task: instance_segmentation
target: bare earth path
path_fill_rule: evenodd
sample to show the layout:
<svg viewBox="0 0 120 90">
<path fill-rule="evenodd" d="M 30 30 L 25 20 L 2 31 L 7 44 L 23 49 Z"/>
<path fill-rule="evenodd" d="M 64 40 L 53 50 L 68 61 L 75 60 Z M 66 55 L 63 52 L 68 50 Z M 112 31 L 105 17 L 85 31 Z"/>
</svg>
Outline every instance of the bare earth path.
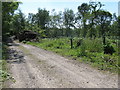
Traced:
<svg viewBox="0 0 120 90">
<path fill-rule="evenodd" d="M 63 57 L 56 54 L 39 48 L 29 45 L 22 44 L 18 43 L 18 45 L 14 45 L 9 47 L 13 50 L 15 50 L 20 51 L 24 53 L 24 60 L 15 59 L 17 60 L 10 60 L 10 71 L 15 80 L 16 81 L 10 84 L 9 85 L 10 88 L 117 88 L 118 86 L 118 79 L 117 75 L 107 74 L 106 72 L 106 74 L 92 68 L 86 65 L 74 60 L 69 60 Z"/>
</svg>

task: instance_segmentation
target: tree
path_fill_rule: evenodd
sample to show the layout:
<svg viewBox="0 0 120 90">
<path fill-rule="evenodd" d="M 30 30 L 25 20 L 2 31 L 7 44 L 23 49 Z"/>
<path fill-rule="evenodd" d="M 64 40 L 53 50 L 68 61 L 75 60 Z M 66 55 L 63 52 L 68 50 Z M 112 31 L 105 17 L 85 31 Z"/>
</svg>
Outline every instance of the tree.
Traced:
<svg viewBox="0 0 120 90">
<path fill-rule="evenodd" d="M 36 23 L 36 15 L 32 13 L 29 13 L 28 16 L 27 20 L 28 26 L 29 29 L 32 30 L 33 30 L 33 27 L 36 26 L 37 26 Z"/>
<path fill-rule="evenodd" d="M 100 30 L 103 40 L 103 45 L 106 45 L 106 39 L 105 39 L 107 31 L 109 30 L 108 27 L 110 25 L 112 18 L 112 14 L 110 12 L 102 10 L 98 10 L 100 11 L 97 13 L 97 19 L 96 20 L 97 24 L 99 24 L 101 28 Z"/>
<path fill-rule="evenodd" d="M 57 24 L 59 31 L 61 34 L 61 36 L 64 36 L 64 30 L 63 26 L 64 28 L 64 23 L 63 16 L 64 18 L 62 11 L 60 11 L 57 16 L 58 16 L 57 20 L 58 24 Z"/>
<path fill-rule="evenodd" d="M 72 38 L 72 32 L 71 28 L 76 27 L 74 26 L 75 22 L 75 15 L 73 11 L 74 10 L 69 9 L 71 10 L 68 9 L 65 9 L 64 13 L 63 11 L 64 17 L 64 24 L 66 28 L 66 35 L 67 37 L 71 36 Z"/>
<path fill-rule="evenodd" d="M 81 6 L 78 6 L 78 11 L 80 14 L 78 15 L 82 15 L 79 17 L 81 17 L 83 24 L 82 22 L 83 26 L 83 37 L 86 37 L 87 30 L 87 26 L 86 23 L 88 18 L 87 18 L 89 14 L 90 10 L 90 8 L 88 4 L 86 3 L 82 3 Z"/>
<path fill-rule="evenodd" d="M 56 12 L 55 13 L 55 9 L 52 10 L 52 15 L 50 16 L 49 27 L 50 28 L 57 28 L 58 22 L 57 23 L 58 19 L 58 16 Z"/>
<path fill-rule="evenodd" d="M 17 35 L 24 30 L 25 30 L 26 26 L 27 27 L 26 23 L 26 19 L 24 13 L 23 14 L 21 10 L 18 10 L 18 14 L 17 12 L 14 16 L 13 14 L 12 24 L 13 28 L 12 26 L 13 31 L 12 34 L 13 32 L 12 36 L 13 35 L 19 36 Z"/>
<path fill-rule="evenodd" d="M 98 31 L 95 30 L 95 26 L 96 24 L 95 19 L 97 18 L 97 14 L 99 11 L 100 9 L 101 11 L 101 7 L 105 5 L 101 4 L 101 2 L 89 2 L 90 9 L 90 13 L 89 18 L 90 16 L 89 21 L 89 31 L 91 32 L 89 32 L 91 39 L 93 36 L 96 37 L 96 32 Z"/>
<path fill-rule="evenodd" d="M 54 11 L 56 10 L 54 8 L 51 13 L 49 23 L 47 24 L 48 26 L 47 27 L 49 28 L 48 33 L 49 31 L 49 36 L 53 37 L 57 37 L 62 36 L 64 35 L 63 31 L 64 33 L 63 24 L 63 16 L 62 11 L 59 11 L 58 14 Z"/>
<path fill-rule="evenodd" d="M 112 22 L 109 34 L 112 36 L 119 36 L 118 29 L 118 18 L 115 13 L 113 13 L 112 18 Z"/>
<path fill-rule="evenodd" d="M 2 2 L 2 28 L 3 38 L 4 36 L 3 41 L 5 41 L 5 37 L 7 37 L 11 35 L 10 31 L 12 23 L 12 21 L 15 10 L 17 10 L 20 3 L 21 2 Z"/>
<path fill-rule="evenodd" d="M 72 33 L 73 35 L 72 30 L 71 28 L 76 26 L 74 26 L 75 22 L 75 15 L 73 11 L 74 10 L 69 9 L 71 10 L 67 9 L 65 9 L 64 14 L 64 24 L 66 28 L 66 36 L 69 37 L 70 35 L 71 39 L 70 37 L 71 45 L 71 50 L 73 47 L 73 36 Z"/>
<path fill-rule="evenodd" d="M 45 29 L 46 27 L 46 25 L 49 21 L 49 11 L 45 10 L 47 9 L 42 9 L 38 8 L 38 13 L 36 15 L 36 21 L 38 25 L 39 28 Z"/>
<path fill-rule="evenodd" d="M 118 37 L 120 38 L 119 34 L 120 36 L 120 17 L 119 15 L 117 20 L 118 24 Z M 119 44 L 120 44 L 120 43 L 119 42 Z"/>
</svg>

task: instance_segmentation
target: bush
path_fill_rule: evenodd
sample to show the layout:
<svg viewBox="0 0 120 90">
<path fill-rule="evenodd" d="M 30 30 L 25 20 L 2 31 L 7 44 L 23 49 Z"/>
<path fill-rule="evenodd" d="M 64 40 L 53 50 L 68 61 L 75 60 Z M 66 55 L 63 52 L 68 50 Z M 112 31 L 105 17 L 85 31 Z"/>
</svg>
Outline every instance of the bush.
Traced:
<svg viewBox="0 0 120 90">
<path fill-rule="evenodd" d="M 86 50 L 88 50 L 90 52 L 101 52 L 99 53 L 103 52 L 103 48 L 101 39 L 95 38 L 97 39 L 92 39 L 92 40 L 88 38 L 86 40 L 85 38 L 83 42 L 85 42 L 82 44 L 86 46 Z"/>
<path fill-rule="evenodd" d="M 86 56 L 87 51 L 86 53 L 86 47 L 87 46 L 83 45 L 80 47 L 80 51 L 79 56 Z"/>
<path fill-rule="evenodd" d="M 7 73 L 7 66 L 6 68 L 7 64 L 7 61 L 6 61 L 8 58 L 8 47 L 5 42 L 4 44 L 3 42 L 2 49 L 2 60 L 0 60 L 0 75 L 1 79 L 0 77 L 0 83 L 5 81 L 11 78 L 10 74 Z"/>
<path fill-rule="evenodd" d="M 113 47 L 114 46 L 112 46 L 109 44 L 108 44 L 104 46 L 104 54 L 111 54 L 112 55 L 115 51 Z"/>
<path fill-rule="evenodd" d="M 5 60 L 8 58 L 8 51 L 7 53 L 8 49 L 8 45 L 7 47 L 6 43 L 3 43 L 2 48 L 2 59 Z"/>
</svg>

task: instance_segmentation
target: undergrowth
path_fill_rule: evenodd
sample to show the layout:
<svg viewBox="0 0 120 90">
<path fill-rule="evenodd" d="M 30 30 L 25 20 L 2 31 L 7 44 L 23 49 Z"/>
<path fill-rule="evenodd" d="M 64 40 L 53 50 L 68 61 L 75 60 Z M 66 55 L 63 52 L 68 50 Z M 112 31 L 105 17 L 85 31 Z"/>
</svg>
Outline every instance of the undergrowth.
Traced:
<svg viewBox="0 0 120 90">
<path fill-rule="evenodd" d="M 8 49 L 8 48 L 6 44 L 4 42 L 1 49 L 2 49 L 2 58 L 1 59 L 3 60 L 0 60 L 0 83 L 2 83 L 11 78 L 10 74 L 8 72 L 7 63 L 6 59 L 7 61 L 8 55 L 7 53 Z"/>
</svg>

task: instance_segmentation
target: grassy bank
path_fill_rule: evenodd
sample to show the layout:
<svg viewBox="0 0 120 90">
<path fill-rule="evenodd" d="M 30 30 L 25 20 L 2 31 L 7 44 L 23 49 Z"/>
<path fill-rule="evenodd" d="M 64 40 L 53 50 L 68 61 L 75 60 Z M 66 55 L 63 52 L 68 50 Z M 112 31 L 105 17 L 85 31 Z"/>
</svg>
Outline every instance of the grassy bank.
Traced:
<svg viewBox="0 0 120 90">
<path fill-rule="evenodd" d="M 41 48 L 55 52 L 60 54 L 61 55 L 65 56 L 70 57 L 73 59 L 78 60 L 82 62 L 87 63 L 93 66 L 94 67 L 98 68 L 99 70 L 103 70 L 113 72 L 118 72 L 118 67 L 119 69 L 118 62 L 118 51 L 117 42 L 116 40 L 112 40 L 108 39 L 107 40 L 108 43 L 112 43 L 110 45 L 115 49 L 115 53 L 111 54 L 113 55 L 108 54 L 104 54 L 103 51 L 103 47 L 101 38 L 92 39 L 86 38 L 85 39 L 75 38 L 73 40 L 73 44 L 74 48 L 73 49 L 69 49 L 71 48 L 70 45 L 70 39 L 68 38 L 61 38 L 57 39 L 42 39 L 39 43 L 35 42 L 27 42 L 27 44 L 33 45 Z"/>
<path fill-rule="evenodd" d="M 7 54 L 8 49 L 7 45 L 3 43 L 2 48 L 2 60 L 0 60 L 0 67 L 1 65 L 0 70 L 0 83 L 2 84 L 7 80 L 11 78 L 9 74 L 8 74 L 7 61 L 6 61 L 8 57 L 8 52 Z"/>
</svg>

